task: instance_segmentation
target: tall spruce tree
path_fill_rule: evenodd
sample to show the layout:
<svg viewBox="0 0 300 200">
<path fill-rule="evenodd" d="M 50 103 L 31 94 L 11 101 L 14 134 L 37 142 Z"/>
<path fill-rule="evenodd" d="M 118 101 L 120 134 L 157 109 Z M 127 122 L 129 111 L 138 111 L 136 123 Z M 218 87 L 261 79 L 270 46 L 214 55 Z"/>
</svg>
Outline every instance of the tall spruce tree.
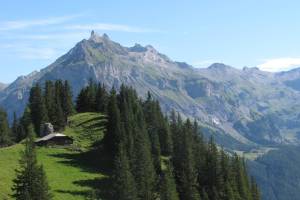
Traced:
<svg viewBox="0 0 300 200">
<path fill-rule="evenodd" d="M 25 144 L 25 149 L 22 153 L 20 163 L 20 168 L 16 170 L 16 177 L 14 180 L 14 184 L 12 188 L 13 192 L 13 197 L 17 200 L 48 200 L 52 199 L 46 177 L 45 173 L 42 167 L 37 164 L 37 159 L 36 152 L 34 144 L 34 131 L 32 125 L 29 128 L 29 134 Z"/>
<path fill-rule="evenodd" d="M 95 104 L 95 111 L 98 112 L 104 113 L 106 112 L 106 108 L 107 102 L 108 94 L 107 92 L 104 84 L 101 84 L 99 83 L 96 89 Z"/>
<path fill-rule="evenodd" d="M 158 115 L 159 115 L 155 102 L 154 102 L 150 93 L 148 93 L 148 96 L 146 101 L 145 101 L 143 106 L 146 123 L 147 127 L 147 131 L 149 135 L 151 146 L 151 150 L 155 167 L 158 173 L 161 169 L 161 154 L 160 135 L 160 123 L 161 123 Z"/>
<path fill-rule="evenodd" d="M 114 161 L 116 156 L 118 152 L 119 145 L 121 141 L 121 126 L 120 111 L 118 107 L 117 100 L 116 92 L 113 88 L 112 90 L 109 98 L 109 102 L 107 110 L 107 117 L 108 119 L 105 137 L 104 137 L 103 141 L 106 152 L 110 154 L 111 156 L 112 161 Z"/>
<path fill-rule="evenodd" d="M 113 165 L 113 173 L 112 177 L 113 189 L 113 193 L 112 195 L 113 199 L 120 200 L 137 200 L 137 191 L 136 186 L 133 175 L 132 174 L 130 168 L 128 157 L 126 156 L 126 152 L 123 147 L 122 142 L 121 144 L 119 144 L 117 155 L 116 153 L 115 158 Z"/>
<path fill-rule="evenodd" d="M 177 191 L 176 186 L 175 180 L 173 174 L 173 169 L 171 163 L 168 161 L 166 164 L 166 169 L 163 170 L 162 175 L 160 186 L 160 200 L 179 200 L 179 196 Z"/>
<path fill-rule="evenodd" d="M 41 87 L 37 84 L 31 89 L 30 94 L 29 101 L 29 105 L 31 113 L 31 117 L 34 127 L 35 131 L 39 136 L 40 134 L 40 128 L 42 124 L 48 121 L 48 116 L 46 107 L 43 96 Z"/>
<path fill-rule="evenodd" d="M 19 124 L 19 119 L 18 121 L 17 116 L 15 112 L 14 111 L 13 117 L 13 121 L 11 129 L 12 136 L 12 140 L 15 142 L 18 142 L 18 138 Z"/>
<path fill-rule="evenodd" d="M 28 127 L 32 124 L 31 113 L 29 106 L 27 106 L 24 111 L 23 115 L 20 120 L 20 123 L 18 129 L 19 129 L 18 131 L 17 142 L 19 142 L 27 137 L 29 132 Z"/>
<path fill-rule="evenodd" d="M 195 158 L 193 152 L 193 141 L 192 134 L 193 128 L 191 123 L 188 119 L 184 125 L 182 130 L 182 151 L 179 155 L 180 162 L 181 162 L 178 166 L 181 171 L 180 170 L 178 175 L 179 177 L 179 181 L 181 185 L 181 188 L 180 195 L 182 199 L 189 199 L 193 200 L 200 199 L 200 195 L 198 190 L 199 186 L 199 184 L 197 181 L 198 176 L 197 175 L 197 171 L 195 167 Z"/>
<path fill-rule="evenodd" d="M 67 117 L 74 113 L 74 107 L 72 97 L 73 96 L 72 93 L 71 86 L 70 86 L 68 81 L 65 81 L 63 87 L 62 86 L 61 99 L 62 107 L 64 114 L 64 115 L 67 120 Z"/>
<path fill-rule="evenodd" d="M 91 111 L 89 103 L 89 99 L 88 88 L 83 88 L 80 92 L 78 96 L 77 95 L 76 104 L 76 108 L 77 112 L 81 113 L 85 112 L 89 112 Z"/>
<path fill-rule="evenodd" d="M 0 108 L 0 147 L 7 146 L 11 144 L 12 142 L 11 134 L 11 130 L 10 130 L 7 118 L 7 115 L 5 111 L 4 110 Z"/>
<path fill-rule="evenodd" d="M 258 186 L 255 181 L 253 177 L 251 177 L 251 186 L 252 200 L 259 200 L 261 199 L 260 194 L 260 192 Z"/>
<path fill-rule="evenodd" d="M 53 107 L 54 105 L 55 117 L 53 123 L 55 131 L 56 130 L 60 130 L 64 128 L 66 124 L 66 118 L 64 114 L 64 112 L 62 106 L 62 97 L 61 99 L 62 93 L 62 83 L 60 82 L 56 82 L 55 85 L 55 90 L 54 103 Z"/>
</svg>

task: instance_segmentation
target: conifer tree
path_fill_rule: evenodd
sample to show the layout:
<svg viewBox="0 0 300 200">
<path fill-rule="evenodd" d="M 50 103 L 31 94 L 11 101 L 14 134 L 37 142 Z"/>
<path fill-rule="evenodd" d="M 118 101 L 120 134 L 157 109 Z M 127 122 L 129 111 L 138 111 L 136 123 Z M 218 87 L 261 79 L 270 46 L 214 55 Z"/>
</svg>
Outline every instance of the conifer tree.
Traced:
<svg viewBox="0 0 300 200">
<path fill-rule="evenodd" d="M 206 191 L 204 189 L 202 192 L 202 200 L 210 200 Z M 233 200 L 233 199 L 232 198 L 232 200 Z"/>
<path fill-rule="evenodd" d="M 41 88 L 40 88 L 39 84 L 37 84 L 31 89 L 30 94 L 29 101 L 29 105 L 31 113 L 31 117 L 34 127 L 35 131 L 39 136 L 40 132 L 40 128 L 42 124 L 48 121 L 48 116 L 47 111 L 44 100 Z"/>
<path fill-rule="evenodd" d="M 151 154 L 149 138 L 147 137 L 146 128 L 143 121 L 145 119 L 139 114 L 137 114 L 137 126 L 139 126 L 136 133 L 135 144 L 135 155 L 136 161 L 135 159 L 134 174 L 135 178 L 138 188 L 138 194 L 140 199 L 154 199 L 154 195 L 155 185 L 157 180 L 155 176 L 155 170 L 154 168 L 152 159 Z"/>
<path fill-rule="evenodd" d="M 107 102 L 108 94 L 103 83 L 102 85 L 99 83 L 96 90 L 98 91 L 96 91 L 95 102 L 95 111 L 98 112 L 104 113 L 106 112 L 106 108 Z"/>
<path fill-rule="evenodd" d="M 173 121 L 171 126 L 175 133 L 173 133 L 176 138 L 176 143 L 174 144 L 174 148 L 173 163 L 174 163 L 176 179 L 178 187 L 178 191 L 181 199 L 200 199 L 200 195 L 198 189 L 199 189 L 199 185 L 196 167 L 195 164 L 195 159 L 193 149 L 193 140 L 192 134 L 193 130 L 190 121 L 188 120 L 183 124 L 181 124 L 181 120 L 179 116 L 177 118 L 175 124 L 177 123 L 177 125 L 174 125 L 174 113 L 173 116 Z M 175 138 L 174 141 L 175 143 Z"/>
<path fill-rule="evenodd" d="M 159 132 L 161 127 L 159 126 L 160 122 L 158 118 L 158 114 L 155 102 L 152 99 L 152 97 L 150 93 L 148 93 L 148 97 L 143 106 L 144 106 L 144 113 L 147 127 L 147 131 L 149 135 L 151 146 L 151 150 L 155 167 L 158 173 L 161 169 L 161 149 L 159 137 Z"/>
<path fill-rule="evenodd" d="M 55 86 L 55 90 L 54 105 L 55 117 L 52 123 L 53 123 L 54 127 L 55 130 L 59 130 L 63 129 L 66 124 L 66 118 L 63 111 L 61 99 L 61 86 L 59 82 L 56 82 Z"/>
<path fill-rule="evenodd" d="M 28 136 L 29 131 L 28 128 L 32 124 L 31 113 L 29 106 L 27 106 L 24 111 L 23 115 L 20 120 L 20 125 L 19 123 L 18 131 L 17 142 L 19 142 Z"/>
<path fill-rule="evenodd" d="M 107 152 L 111 155 L 111 159 L 115 161 L 115 157 L 118 151 L 118 149 L 121 139 L 121 126 L 120 111 L 118 107 L 117 102 L 116 92 L 113 88 L 112 90 L 109 98 L 109 102 L 107 110 L 107 116 L 108 120 L 107 124 L 106 133 L 104 139 L 103 139 L 105 147 L 106 152 Z"/>
<path fill-rule="evenodd" d="M 252 176 L 251 178 L 251 186 L 252 200 L 259 200 L 261 199 L 260 194 L 260 190 L 259 192 L 258 186 L 255 182 L 254 178 Z"/>
<path fill-rule="evenodd" d="M 8 122 L 7 117 L 7 116 L 6 112 L 2 109 L 0 107 L 0 147 L 2 146 L 6 146 L 10 145 L 12 141 L 11 140 L 11 133 Z"/>
<path fill-rule="evenodd" d="M 14 184 L 12 188 L 13 192 L 13 197 L 17 200 L 48 200 L 52 199 L 46 177 L 45 173 L 42 167 L 37 164 L 37 159 L 36 152 L 34 144 L 34 133 L 33 126 L 29 126 L 29 134 L 25 144 L 25 149 L 22 153 L 20 163 L 20 168 L 16 172 L 16 177 L 14 180 Z"/>
<path fill-rule="evenodd" d="M 247 177 L 247 176 L 245 173 L 245 169 L 243 163 L 240 158 L 236 155 L 234 157 L 233 164 L 233 168 L 237 189 L 237 191 L 239 195 L 242 199 L 247 200 L 251 199 L 249 184 Z"/>
<path fill-rule="evenodd" d="M 207 182 L 209 190 L 207 191 L 210 198 L 215 199 L 219 196 L 218 192 L 222 185 L 221 182 L 222 179 L 221 178 L 219 175 L 220 169 L 219 160 L 219 153 L 216 145 L 213 139 L 213 137 L 211 137 L 208 145 L 208 149 L 206 157 L 206 162 L 207 178 Z"/>
<path fill-rule="evenodd" d="M 88 92 L 88 88 L 83 88 L 80 92 L 76 100 L 76 108 L 77 112 L 81 113 L 84 112 L 88 112 L 90 111 L 89 98 Z"/>
<path fill-rule="evenodd" d="M 179 196 L 177 191 L 176 186 L 175 180 L 173 174 L 173 170 L 170 162 L 167 162 L 166 164 L 166 168 L 162 173 L 162 180 L 160 186 L 161 187 L 160 192 L 160 200 L 179 200 Z"/>
<path fill-rule="evenodd" d="M 129 164 L 129 161 L 126 155 L 126 151 L 123 149 L 122 144 L 119 144 L 118 153 L 117 151 L 113 165 L 113 173 L 112 177 L 113 187 L 113 199 L 122 200 L 136 200 L 137 198 L 137 191 L 133 175 L 132 175 Z"/>
<path fill-rule="evenodd" d="M 72 114 L 74 113 L 74 107 L 72 97 L 72 93 L 71 88 L 68 81 L 65 81 L 63 86 L 61 96 L 62 94 L 61 101 L 63 110 L 65 117 L 66 118 Z"/>
<path fill-rule="evenodd" d="M 19 124 L 19 121 L 18 121 L 16 113 L 14 111 L 13 118 L 13 123 L 11 129 L 12 134 L 12 138 L 16 143 L 18 139 Z"/>
<path fill-rule="evenodd" d="M 48 118 L 51 123 L 55 120 L 56 116 L 55 105 L 55 89 L 52 81 L 46 81 L 45 84 L 44 94 L 45 104 L 47 110 Z"/>
</svg>

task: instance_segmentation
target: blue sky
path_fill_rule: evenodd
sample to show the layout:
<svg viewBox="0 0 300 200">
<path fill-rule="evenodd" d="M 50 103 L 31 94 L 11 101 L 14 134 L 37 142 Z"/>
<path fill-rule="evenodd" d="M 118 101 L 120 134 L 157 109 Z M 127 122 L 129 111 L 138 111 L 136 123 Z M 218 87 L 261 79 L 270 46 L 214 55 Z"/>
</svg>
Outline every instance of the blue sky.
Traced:
<svg viewBox="0 0 300 200">
<path fill-rule="evenodd" d="M 257 66 L 264 70 L 271 71 L 287 70 L 300 65 L 300 1 L 252 0 L 188 0 L 184 1 L 176 0 L 156 0 L 146 1 L 136 0 L 116 1 L 87 0 L 83 1 L 59 0 L 38 1 L 28 0 L 24 1 L 10 0 L 1 3 L 0 14 L 0 82 L 10 82 L 20 75 L 25 75 L 31 72 L 45 67 L 54 61 L 58 57 L 66 52 L 78 42 L 84 38 L 88 38 L 91 30 L 93 29 L 100 34 L 106 33 L 114 40 L 126 46 L 131 46 L 137 43 L 144 45 L 150 44 L 174 60 L 187 62 L 198 67 L 207 66 L 214 62 L 222 62 L 238 68 Z"/>
</svg>

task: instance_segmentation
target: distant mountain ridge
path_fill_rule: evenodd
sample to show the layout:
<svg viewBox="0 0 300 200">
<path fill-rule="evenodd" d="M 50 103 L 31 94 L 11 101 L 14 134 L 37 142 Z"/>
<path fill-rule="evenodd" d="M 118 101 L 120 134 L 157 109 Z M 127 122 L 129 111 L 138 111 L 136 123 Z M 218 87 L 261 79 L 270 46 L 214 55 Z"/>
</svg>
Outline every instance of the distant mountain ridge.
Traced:
<svg viewBox="0 0 300 200">
<path fill-rule="evenodd" d="M 160 53 L 153 47 L 149 45 L 144 47 L 138 44 L 132 47 L 125 47 L 111 40 L 106 34 L 100 36 L 93 32 L 89 39 L 85 39 L 76 44 L 69 52 L 59 58 L 52 64 L 40 71 L 34 72 L 27 76 L 20 77 L 0 92 L 0 105 L 7 109 L 10 115 L 15 111 L 20 115 L 26 105 L 30 88 L 34 84 L 38 82 L 42 83 L 46 80 L 64 79 L 70 82 L 76 96 L 82 87 L 88 84 L 89 79 L 102 82 L 109 88 L 113 86 L 119 87 L 122 83 L 134 87 L 143 98 L 149 90 L 161 102 L 163 109 L 167 112 L 174 108 L 185 116 L 195 118 L 202 122 L 203 130 L 211 134 L 215 134 L 224 145 L 234 148 L 254 147 L 261 145 L 299 144 L 300 120 L 299 112 L 300 86 L 300 70 L 295 69 L 288 72 L 274 73 L 264 72 L 256 68 L 245 68 L 241 70 L 220 63 L 216 63 L 207 68 L 196 69 L 185 63 L 173 61 L 165 55 Z"/>
</svg>

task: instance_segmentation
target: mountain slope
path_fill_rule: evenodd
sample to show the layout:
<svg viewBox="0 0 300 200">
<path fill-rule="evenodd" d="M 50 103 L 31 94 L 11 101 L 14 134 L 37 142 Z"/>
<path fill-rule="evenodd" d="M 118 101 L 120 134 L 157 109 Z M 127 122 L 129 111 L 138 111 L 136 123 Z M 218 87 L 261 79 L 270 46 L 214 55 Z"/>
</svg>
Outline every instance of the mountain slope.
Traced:
<svg viewBox="0 0 300 200">
<path fill-rule="evenodd" d="M 239 148 L 252 148 L 260 145 L 299 144 L 300 120 L 298 114 L 300 92 L 287 81 L 296 81 L 300 78 L 300 74 L 292 71 L 293 77 L 282 72 L 278 74 L 263 72 L 255 68 L 246 68 L 239 70 L 226 65 L 217 63 L 205 69 L 197 69 L 187 64 L 173 61 L 149 45 L 145 47 L 138 44 L 132 47 L 124 47 L 113 41 L 105 34 L 101 37 L 92 32 L 91 37 L 80 42 L 66 54 L 56 60 L 53 64 L 38 72 L 34 72 L 27 76 L 20 77 L 0 93 L 0 105 L 4 106 L 10 114 L 16 111 L 21 114 L 27 102 L 29 90 L 34 83 L 38 82 L 42 83 L 46 80 L 60 79 L 67 80 L 71 83 L 76 96 L 80 89 L 88 83 L 90 79 L 102 82 L 109 88 L 113 86 L 119 87 L 122 83 L 134 87 L 142 98 L 148 90 L 160 101 L 163 108 L 166 112 L 175 109 L 187 117 L 194 117 L 202 122 L 205 130 L 216 135 L 221 143 L 226 138 L 227 143 L 232 149 L 232 144 Z"/>
</svg>

